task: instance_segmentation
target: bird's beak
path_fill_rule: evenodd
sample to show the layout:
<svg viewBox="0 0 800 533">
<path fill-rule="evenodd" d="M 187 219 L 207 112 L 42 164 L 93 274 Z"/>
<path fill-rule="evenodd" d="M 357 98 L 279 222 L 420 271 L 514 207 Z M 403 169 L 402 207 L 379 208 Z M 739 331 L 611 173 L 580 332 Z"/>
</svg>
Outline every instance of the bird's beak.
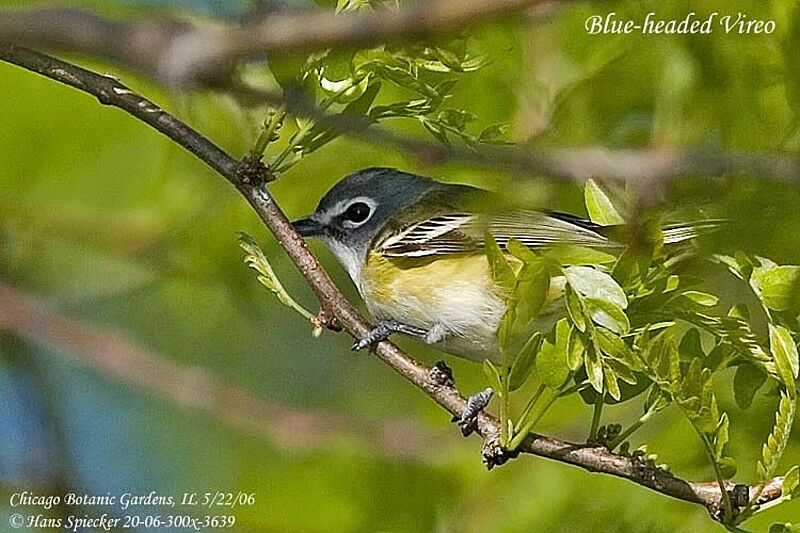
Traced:
<svg viewBox="0 0 800 533">
<path fill-rule="evenodd" d="M 317 236 L 323 233 L 323 225 L 311 218 L 303 218 L 292 223 L 296 231 L 303 237 Z"/>
</svg>

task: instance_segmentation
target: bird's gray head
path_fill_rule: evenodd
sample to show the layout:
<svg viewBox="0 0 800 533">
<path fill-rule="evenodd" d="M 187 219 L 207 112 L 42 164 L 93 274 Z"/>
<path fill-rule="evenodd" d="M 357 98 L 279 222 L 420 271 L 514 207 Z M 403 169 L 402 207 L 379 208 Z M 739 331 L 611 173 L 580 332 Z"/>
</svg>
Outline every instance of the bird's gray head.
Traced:
<svg viewBox="0 0 800 533">
<path fill-rule="evenodd" d="M 293 223 L 296 230 L 303 236 L 317 236 L 323 241 L 345 267 L 355 282 L 359 284 L 360 271 L 366 257 L 369 246 L 391 217 L 403 209 L 415 203 L 438 182 L 431 179 L 387 168 L 370 168 L 348 175 L 335 184 L 320 201 L 314 213 Z"/>
</svg>

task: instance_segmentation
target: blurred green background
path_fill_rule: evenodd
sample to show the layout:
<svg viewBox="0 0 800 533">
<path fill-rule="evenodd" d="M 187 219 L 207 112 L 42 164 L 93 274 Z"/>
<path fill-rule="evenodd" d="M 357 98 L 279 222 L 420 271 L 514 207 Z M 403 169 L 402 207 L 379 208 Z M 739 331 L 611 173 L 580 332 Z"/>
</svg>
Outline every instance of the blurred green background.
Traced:
<svg viewBox="0 0 800 533">
<path fill-rule="evenodd" d="M 489 473 L 481 466 L 477 439 L 461 439 L 445 413 L 371 356 L 350 353 L 348 337 L 327 332 L 313 339 L 308 324 L 265 292 L 243 264 L 235 233 L 243 230 L 258 238 L 287 289 L 311 310 L 316 308 L 309 290 L 237 193 L 196 159 L 123 112 L 98 105 L 92 97 L 6 64 L 0 68 L 0 280 L 100 336 L 120 337 L 174 366 L 249 391 L 272 407 L 268 419 L 281 426 L 253 431 L 209 415 L 202 404 L 188 407 L 108 374 L 76 354 L 24 338 L 10 328 L 0 333 L 0 531 L 8 525 L 10 495 L 21 490 L 98 494 L 232 490 L 256 494 L 254 506 L 236 509 L 238 531 L 588 531 L 656 532 L 721 530 L 700 507 L 669 499 L 630 483 L 537 458 L 523 457 Z M 700 8 L 691 2 L 574 2 L 537 16 L 523 16 L 470 30 L 470 48 L 491 58 L 490 66 L 461 78 L 452 103 L 477 114 L 479 126 L 507 120 L 512 140 L 530 147 L 604 145 L 613 148 L 700 148 L 797 154 L 800 149 L 797 109 L 800 102 L 800 20 L 796 3 L 778 0 L 715 2 Z M 392 149 L 341 138 L 302 161 L 269 188 L 291 218 L 308 213 L 325 190 L 346 173 L 368 166 L 388 166 L 524 195 L 531 203 L 583 213 L 580 187 L 526 176 L 454 165 L 429 167 Z M 738 228 L 717 244 L 724 251 L 742 249 L 784 263 L 800 263 L 800 188 L 753 179 L 683 180 L 670 190 L 666 210 L 702 209 L 733 219 Z M 72 58 L 98 70 L 114 73 L 239 157 L 252 147 L 264 110 L 243 109 L 229 98 L 202 91 L 174 94 L 110 65 Z M 656 11 L 661 18 L 682 18 L 695 8 L 776 20 L 773 35 L 589 36 L 582 27 L 587 16 L 615 11 L 624 19 Z M 698 439 L 673 407 L 635 436 L 680 476 L 695 480 L 713 479 Z M 738 481 L 754 481 L 754 463 L 772 420 L 775 398 L 760 393 L 750 411 L 740 411 L 723 385 L 719 397 L 731 417 L 733 455 L 739 463 Z M 235 16 L 247 7 L 246 2 L 103 1 L 71 2 L 114 15 L 135 16 L 157 12 L 197 16 Z M 539 430 L 567 439 L 585 440 L 591 411 L 574 396 L 551 409 Z M 751 531 L 765 531 L 772 521 L 800 521 L 800 506 L 790 503 L 747 522 Z M 448 358 L 463 392 L 484 386 L 479 366 Z M 353 286 L 328 252 L 311 244 L 347 295 L 357 298 Z M 604 422 L 630 422 L 640 413 L 639 400 L 605 410 Z M 443 355 L 402 339 L 401 344 L 431 363 Z M 397 121 L 389 127 L 406 135 L 425 136 L 418 123 Z M 796 436 L 785 455 L 783 470 L 800 460 Z M 14 312 L 0 307 L 0 324 Z M 32 2 L 3 2 L 24 8 Z"/>
</svg>

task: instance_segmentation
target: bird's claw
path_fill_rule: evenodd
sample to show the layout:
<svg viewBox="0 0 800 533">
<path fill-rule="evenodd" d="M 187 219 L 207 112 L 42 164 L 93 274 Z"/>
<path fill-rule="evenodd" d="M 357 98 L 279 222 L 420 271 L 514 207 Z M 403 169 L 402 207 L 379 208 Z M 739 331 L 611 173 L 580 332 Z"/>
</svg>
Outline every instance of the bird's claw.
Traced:
<svg viewBox="0 0 800 533">
<path fill-rule="evenodd" d="M 469 435 L 474 431 L 478 416 L 488 405 L 494 393 L 492 388 L 488 387 L 472 395 L 468 398 L 466 406 L 460 417 L 455 415 L 451 420 L 458 425 L 465 436 Z"/>
<path fill-rule="evenodd" d="M 354 351 L 358 351 L 369 347 L 379 342 L 387 339 L 392 332 L 385 322 L 380 322 L 363 337 L 354 343 L 350 350 Z"/>
<path fill-rule="evenodd" d="M 394 321 L 379 321 L 365 336 L 354 343 L 351 349 L 357 351 L 367 348 L 389 338 L 391 334 L 397 332 L 422 337 L 428 333 L 426 330 Z"/>
</svg>

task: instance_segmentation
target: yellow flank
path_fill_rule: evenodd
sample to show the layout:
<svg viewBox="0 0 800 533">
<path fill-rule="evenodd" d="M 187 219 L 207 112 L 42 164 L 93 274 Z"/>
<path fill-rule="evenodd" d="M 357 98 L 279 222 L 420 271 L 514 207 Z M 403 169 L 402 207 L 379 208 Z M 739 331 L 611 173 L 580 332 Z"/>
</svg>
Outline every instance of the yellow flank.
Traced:
<svg viewBox="0 0 800 533">
<path fill-rule="evenodd" d="M 372 250 L 361 272 L 359 289 L 373 317 L 380 319 L 390 319 L 435 332 L 434 338 L 429 340 L 448 352 L 478 360 L 486 358 L 497 359 L 499 352 L 495 334 L 506 304 L 492 278 L 485 254 L 459 254 L 424 257 L 385 257 Z M 552 283 L 548 300 L 552 301 L 563 295 L 563 278 L 555 278 Z"/>
<path fill-rule="evenodd" d="M 383 319 L 389 318 L 429 330 L 434 328 L 443 338 L 437 344 L 448 351 L 474 358 L 496 357 L 497 348 L 494 334 L 506 306 L 492 280 L 486 257 L 482 254 L 454 255 L 417 258 L 388 258 L 371 251 L 361 274 L 361 292 L 373 316 Z"/>
<path fill-rule="evenodd" d="M 434 307 L 443 309 L 452 306 L 453 299 L 458 297 L 454 290 L 469 285 L 470 292 L 491 290 L 492 283 L 486 258 L 482 255 L 467 255 L 439 256 L 428 258 L 388 258 L 371 251 L 362 274 L 364 296 L 378 305 L 392 305 L 410 298 L 425 303 L 420 307 Z M 429 317 L 427 310 L 418 308 L 410 311 L 418 320 L 423 321 Z"/>
</svg>

